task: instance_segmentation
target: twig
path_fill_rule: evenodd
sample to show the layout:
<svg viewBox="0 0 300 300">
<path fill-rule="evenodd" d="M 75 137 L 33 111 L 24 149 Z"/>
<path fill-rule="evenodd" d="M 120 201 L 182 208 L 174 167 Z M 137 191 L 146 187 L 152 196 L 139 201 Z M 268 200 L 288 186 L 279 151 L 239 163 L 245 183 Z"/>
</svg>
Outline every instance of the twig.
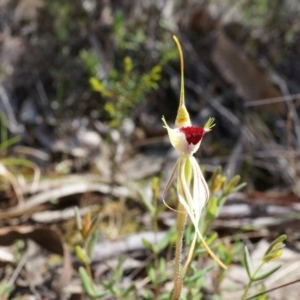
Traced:
<svg viewBox="0 0 300 300">
<path fill-rule="evenodd" d="M 249 101 L 245 102 L 245 106 L 250 107 L 255 106 L 266 105 L 281 102 L 285 102 L 289 101 L 296 100 L 300 99 L 300 93 L 297 94 L 289 95 L 287 95 L 278 97 L 262 99 L 258 100 Z"/>
<path fill-rule="evenodd" d="M 13 285 L 22 269 L 27 261 L 28 257 L 28 251 L 26 251 L 23 256 L 13 273 L 9 281 L 8 282 L 9 285 L 12 286 L 13 286 Z"/>
<path fill-rule="evenodd" d="M 300 278 L 298 279 L 285 284 L 272 288 L 268 290 L 254 295 L 248 298 L 245 299 L 247 300 L 253 299 L 264 294 L 266 294 L 281 288 L 291 285 L 295 283 L 300 282 Z"/>
</svg>

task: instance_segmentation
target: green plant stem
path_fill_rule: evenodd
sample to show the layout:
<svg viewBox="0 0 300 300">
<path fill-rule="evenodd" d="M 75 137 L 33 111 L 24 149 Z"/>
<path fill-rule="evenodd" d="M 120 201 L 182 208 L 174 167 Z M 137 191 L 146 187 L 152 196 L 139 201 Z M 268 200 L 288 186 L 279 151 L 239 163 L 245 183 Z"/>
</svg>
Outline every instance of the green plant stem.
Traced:
<svg viewBox="0 0 300 300">
<path fill-rule="evenodd" d="M 251 286 L 256 275 L 260 270 L 265 263 L 263 260 L 259 266 L 258 266 L 256 270 L 251 277 L 247 285 L 241 298 L 241 300 L 244 300 L 246 297 Z"/>
<path fill-rule="evenodd" d="M 90 264 L 84 264 L 85 269 L 89 276 L 90 276 L 91 280 L 92 280 L 93 276 L 92 278 L 92 273 L 91 269 Z M 84 238 L 83 244 L 85 252 L 88 253 L 88 238 L 86 238 L 85 240 Z"/>
<path fill-rule="evenodd" d="M 175 262 L 174 271 L 174 291 L 173 295 L 172 300 L 178 300 L 180 299 L 181 291 L 182 291 L 183 279 L 181 269 L 181 260 L 182 244 L 184 232 L 185 227 L 186 223 L 187 214 L 184 208 L 180 202 L 179 201 L 178 206 L 177 220 L 176 229 L 177 234 L 176 239 Z"/>
<path fill-rule="evenodd" d="M 158 217 L 159 213 L 158 208 L 158 198 L 153 188 L 153 204 L 154 208 L 153 221 L 153 230 L 155 234 L 154 238 L 155 240 L 155 245 L 157 244 L 157 240 L 158 226 Z M 158 253 L 155 252 L 154 254 L 154 258 L 155 268 L 156 272 L 158 272 Z"/>
<path fill-rule="evenodd" d="M 153 200 L 154 204 L 155 212 L 153 216 L 153 221 L 154 239 L 154 244 L 157 245 L 157 241 L 158 225 L 158 208 L 157 197 L 155 196 Z M 158 259 L 158 255 L 157 251 L 154 251 L 154 266 L 156 274 L 156 276 L 159 276 L 159 268 Z M 155 293 L 156 299 L 158 298 L 159 290 L 160 290 L 159 285 L 158 287 L 156 283 L 155 288 Z"/>
</svg>

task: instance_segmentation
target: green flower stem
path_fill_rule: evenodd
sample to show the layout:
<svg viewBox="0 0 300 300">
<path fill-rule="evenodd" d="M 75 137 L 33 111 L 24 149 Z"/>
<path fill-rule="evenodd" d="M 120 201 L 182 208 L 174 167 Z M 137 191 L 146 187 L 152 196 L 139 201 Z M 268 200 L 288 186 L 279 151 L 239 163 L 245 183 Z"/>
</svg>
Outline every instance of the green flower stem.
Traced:
<svg viewBox="0 0 300 300">
<path fill-rule="evenodd" d="M 174 291 L 173 295 L 172 300 L 179 300 L 181 294 L 183 282 L 183 277 L 184 275 L 181 269 L 181 260 L 182 244 L 184 233 L 185 225 L 186 227 L 187 214 L 186 210 L 182 204 L 178 201 L 176 232 L 177 232 L 176 243 L 175 261 L 174 280 Z M 187 184 L 190 185 L 192 174 L 192 167 L 190 161 L 187 159 L 185 162 L 184 168 L 178 170 L 177 186 L 177 190 L 178 194 L 183 194 L 180 182 L 181 175 L 180 172 L 184 172 L 184 176 Z"/>
<path fill-rule="evenodd" d="M 259 266 L 258 266 L 256 270 L 251 277 L 247 285 L 241 298 L 241 300 L 244 300 L 246 297 L 251 286 L 253 282 L 253 280 L 262 267 L 265 263 L 263 260 Z"/>
<path fill-rule="evenodd" d="M 158 197 L 153 187 L 153 204 L 154 208 L 153 221 L 154 241 L 154 244 L 157 245 L 157 241 L 158 225 L 158 217 L 159 213 L 158 206 Z M 158 277 L 159 271 L 159 253 L 156 251 L 154 251 L 154 265 L 155 271 Z M 155 284 L 155 294 L 156 298 L 154 299 L 158 298 L 159 293 L 160 289 L 158 284 Z"/>
<path fill-rule="evenodd" d="M 91 269 L 91 265 L 89 263 L 85 263 L 84 266 L 87 273 L 91 279 L 91 281 L 93 277 Z M 86 237 L 85 239 L 84 237 L 83 243 L 83 247 L 85 251 L 85 252 L 88 256 L 88 237 Z"/>
<path fill-rule="evenodd" d="M 182 243 L 184 234 L 185 224 L 186 226 L 187 213 L 186 213 L 184 208 L 180 202 L 178 204 L 178 209 L 177 220 L 176 229 L 177 233 L 176 240 L 175 260 L 174 273 L 174 291 L 173 295 L 172 300 L 179 300 L 180 298 L 183 282 L 182 274 L 181 269 L 181 261 Z"/>
</svg>

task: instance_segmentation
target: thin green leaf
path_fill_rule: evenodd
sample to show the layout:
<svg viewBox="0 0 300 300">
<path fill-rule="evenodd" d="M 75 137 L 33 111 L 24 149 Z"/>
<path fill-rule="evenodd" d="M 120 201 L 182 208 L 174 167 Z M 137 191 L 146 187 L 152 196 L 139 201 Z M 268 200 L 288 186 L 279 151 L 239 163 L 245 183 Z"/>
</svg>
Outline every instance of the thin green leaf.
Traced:
<svg viewBox="0 0 300 300">
<path fill-rule="evenodd" d="M 21 137 L 20 136 L 17 136 L 13 137 L 7 140 L 3 141 L 0 145 L 0 151 L 3 151 L 8 148 L 17 143 L 21 140 Z"/>
<path fill-rule="evenodd" d="M 244 255 L 243 258 L 244 258 L 244 262 L 245 266 L 249 279 L 251 279 L 253 275 L 253 267 L 249 253 L 248 249 L 245 245 L 244 251 Z"/>
<path fill-rule="evenodd" d="M 190 284 L 194 282 L 205 275 L 207 273 L 213 269 L 215 268 L 215 264 L 211 264 L 209 265 L 203 269 L 191 276 L 192 277 L 187 278 L 184 280 L 185 284 L 189 285 Z"/>
<path fill-rule="evenodd" d="M 154 266 L 148 265 L 146 269 L 147 270 L 147 274 L 152 283 L 156 283 L 156 273 L 154 268 L 152 267 Z"/>
<path fill-rule="evenodd" d="M 76 256 L 80 262 L 81 262 L 86 265 L 89 265 L 91 262 L 90 258 L 89 258 L 84 249 L 83 250 L 80 246 L 76 246 L 75 248 L 75 252 Z"/>
<path fill-rule="evenodd" d="M 145 239 L 143 238 L 142 237 L 142 242 L 145 247 L 146 248 L 152 251 L 153 251 L 153 245 Z"/>
<path fill-rule="evenodd" d="M 224 194 L 227 195 L 233 192 L 234 188 L 236 187 L 239 182 L 241 178 L 240 175 L 237 175 L 233 177 L 228 183 L 225 187 L 224 190 Z"/>
<path fill-rule="evenodd" d="M 159 261 L 159 268 L 158 268 L 161 275 L 165 274 L 166 270 L 166 260 L 163 258 L 162 257 Z"/>
<path fill-rule="evenodd" d="M 1 159 L 1 163 L 8 166 L 11 165 L 13 166 L 20 165 L 34 169 L 38 168 L 37 167 L 34 163 L 26 159 L 18 158 L 3 158 L 5 159 Z"/>
<path fill-rule="evenodd" d="M 156 215 L 155 214 L 155 208 L 151 202 L 147 199 L 146 198 L 142 193 L 140 193 L 142 200 L 147 209 L 151 215 L 152 216 Z"/>
<path fill-rule="evenodd" d="M 87 248 L 88 256 L 90 256 L 91 258 L 92 252 L 98 240 L 99 232 L 96 230 L 95 230 L 90 238 L 88 242 Z"/>
<path fill-rule="evenodd" d="M 94 284 L 92 280 L 89 276 L 86 271 L 83 267 L 80 267 L 78 273 L 85 292 L 89 297 L 93 298 L 97 298 L 97 299 L 101 298 L 107 294 L 107 291 L 95 291 L 94 286 Z"/>
<path fill-rule="evenodd" d="M 130 286 L 126 289 L 122 295 L 122 298 L 125 299 L 125 297 L 128 297 L 131 291 L 132 292 L 134 289 L 135 291 L 135 287 L 136 286 L 132 285 Z"/>
<path fill-rule="evenodd" d="M 206 241 L 207 244 L 210 245 L 218 238 L 218 236 L 217 232 L 213 232 L 210 237 L 207 238 Z"/>
<path fill-rule="evenodd" d="M 281 268 L 282 265 L 280 263 L 279 265 L 271 269 L 261 273 L 255 276 L 256 277 L 251 280 L 255 281 L 259 281 L 265 279 L 274 273 Z"/>
<path fill-rule="evenodd" d="M 4 280 L 0 282 L 0 296 L 1 296 L 0 298 L 1 300 L 3 296 L 3 300 L 9 297 L 11 293 L 15 288 L 15 287 L 5 280 Z"/>
<path fill-rule="evenodd" d="M 202 255 L 208 252 L 203 248 L 201 248 L 194 251 L 194 256 L 198 255 Z"/>
<path fill-rule="evenodd" d="M 118 263 L 117 267 L 115 271 L 115 277 L 117 281 L 121 281 L 124 271 L 123 265 L 125 260 L 125 257 L 124 256 L 120 256 L 118 259 Z"/>
<path fill-rule="evenodd" d="M 210 179 L 209 184 L 210 190 L 211 188 L 211 187 L 215 185 L 215 182 L 216 178 L 220 175 L 222 171 L 222 167 L 220 166 L 216 168 Z"/>
<path fill-rule="evenodd" d="M 158 253 L 162 251 L 164 249 L 169 245 L 171 236 L 173 234 L 170 230 L 156 245 L 154 245 L 153 249 L 155 249 L 156 253 Z"/>
<path fill-rule="evenodd" d="M 238 185 L 233 189 L 232 188 L 231 193 L 234 193 L 240 190 L 248 184 L 246 183 L 242 183 Z"/>
<path fill-rule="evenodd" d="M 218 206 L 217 203 L 217 199 L 216 197 L 212 197 L 209 202 L 208 204 L 207 215 L 208 222 L 209 220 L 210 222 L 214 220 L 217 216 L 217 210 Z"/>
</svg>

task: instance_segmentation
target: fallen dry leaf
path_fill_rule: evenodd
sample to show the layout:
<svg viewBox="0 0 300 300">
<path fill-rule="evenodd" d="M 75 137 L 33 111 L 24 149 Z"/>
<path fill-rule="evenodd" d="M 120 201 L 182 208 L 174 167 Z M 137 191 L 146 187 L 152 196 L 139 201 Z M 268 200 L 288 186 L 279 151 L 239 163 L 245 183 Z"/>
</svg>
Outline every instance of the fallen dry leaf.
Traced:
<svg viewBox="0 0 300 300">
<path fill-rule="evenodd" d="M 0 210 L 0 220 L 7 219 L 14 217 L 18 217 L 26 214 L 30 214 L 34 211 L 38 211 L 37 207 L 52 200 L 53 199 L 57 199 L 71 195 L 78 194 L 90 192 L 97 192 L 105 194 L 110 194 L 116 197 L 127 197 L 130 195 L 130 191 L 126 187 L 118 186 L 111 188 L 109 185 L 100 183 L 80 182 L 75 183 L 70 183 L 51 188 L 51 190 L 45 190 L 39 193 L 28 198 L 20 205 L 4 210 Z"/>
<path fill-rule="evenodd" d="M 72 266 L 69 252 L 64 245 L 62 239 L 57 231 L 48 227 L 32 226 L 15 226 L 0 228 L 0 245 L 5 246 L 11 245 L 15 240 L 20 239 L 30 239 L 34 241 L 42 247 L 49 251 L 62 256 L 63 258 L 63 264 L 61 273 L 53 280 L 52 287 L 55 292 L 60 293 L 64 286 L 68 284 L 71 279 L 72 273 Z"/>
</svg>

